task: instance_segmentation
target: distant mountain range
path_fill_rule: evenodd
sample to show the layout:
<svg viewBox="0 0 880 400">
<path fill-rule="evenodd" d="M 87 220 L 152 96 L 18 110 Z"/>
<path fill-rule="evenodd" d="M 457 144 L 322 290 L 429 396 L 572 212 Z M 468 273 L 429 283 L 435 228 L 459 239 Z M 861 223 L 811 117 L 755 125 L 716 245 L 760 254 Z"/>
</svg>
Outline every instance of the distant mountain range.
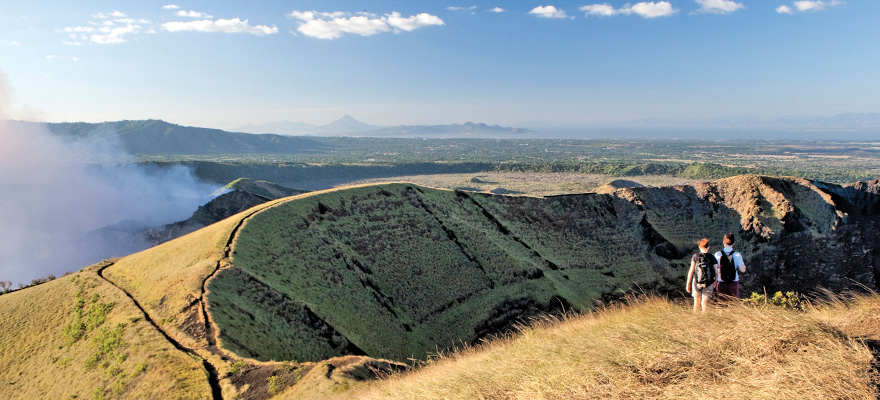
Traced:
<svg viewBox="0 0 880 400">
<path fill-rule="evenodd" d="M 301 122 L 281 121 L 262 124 L 249 124 L 237 128 L 238 131 L 252 133 L 268 133 L 286 135 L 346 136 L 399 137 L 443 136 L 470 137 L 494 137 L 500 135 L 519 134 L 532 132 L 528 129 L 504 127 L 470 122 L 462 124 L 436 125 L 415 125 L 381 126 L 366 124 L 346 114 L 341 118 L 328 124 L 320 126 Z"/>
<path fill-rule="evenodd" d="M 346 115 L 328 124 L 320 126 L 301 122 L 283 121 L 279 121 L 262 124 L 248 124 L 237 128 L 234 130 L 248 133 L 261 134 L 268 133 L 286 135 L 327 135 L 369 131 L 381 129 L 384 127 L 364 123 L 348 115 Z"/>
<path fill-rule="evenodd" d="M 310 153 L 324 150 L 327 146 L 312 139 L 272 134 L 253 134 L 205 128 L 181 126 L 160 120 L 126 120 L 113 122 L 93 123 L 47 123 L 43 124 L 52 134 L 67 138 L 83 140 L 85 146 L 106 146 L 105 139 L 118 140 L 119 145 L 130 154 L 145 155 L 207 155 L 230 154 L 295 154 Z M 38 127 L 39 123 L 16 121 L 9 121 L 12 127 Z"/>
</svg>

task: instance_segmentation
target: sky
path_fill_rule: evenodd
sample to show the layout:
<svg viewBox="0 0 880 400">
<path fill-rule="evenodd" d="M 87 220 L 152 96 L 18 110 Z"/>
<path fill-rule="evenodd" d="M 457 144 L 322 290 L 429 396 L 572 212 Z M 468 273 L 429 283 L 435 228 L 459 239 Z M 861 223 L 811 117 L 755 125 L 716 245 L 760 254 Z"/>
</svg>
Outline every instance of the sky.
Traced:
<svg viewBox="0 0 880 400">
<path fill-rule="evenodd" d="M 647 2 L 541 1 L 231 1 L 34 1 L 0 0 L 0 75 L 10 87 L 5 113 L 13 118 L 57 122 L 156 118 L 185 125 L 231 129 L 244 124 L 286 120 L 325 124 L 347 113 L 367 123 L 382 125 L 481 122 L 508 126 L 613 124 L 642 120 L 699 120 L 717 118 L 787 118 L 880 112 L 880 38 L 878 1 L 680 0 Z"/>
</svg>

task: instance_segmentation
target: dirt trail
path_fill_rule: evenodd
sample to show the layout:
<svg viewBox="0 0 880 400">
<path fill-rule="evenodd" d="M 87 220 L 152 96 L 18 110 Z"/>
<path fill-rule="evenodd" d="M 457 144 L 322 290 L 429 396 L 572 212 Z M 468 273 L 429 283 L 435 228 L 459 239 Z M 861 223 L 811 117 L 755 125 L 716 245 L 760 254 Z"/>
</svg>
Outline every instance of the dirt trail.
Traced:
<svg viewBox="0 0 880 400">
<path fill-rule="evenodd" d="M 172 344 L 175 348 L 193 357 L 202 361 L 203 366 L 208 373 L 208 380 L 212 390 L 212 398 L 215 400 L 223 400 L 218 373 L 216 367 L 196 353 L 195 349 L 189 348 L 183 345 L 174 339 L 159 327 L 137 300 L 126 291 L 108 279 L 103 275 L 103 271 L 116 263 L 109 263 L 97 270 L 97 275 L 104 280 L 115 287 L 127 296 L 141 312 L 145 320 L 153 326 L 153 328 L 163 335 L 168 342 Z"/>
<path fill-rule="evenodd" d="M 212 392 L 212 399 L 217 400 L 223 400 L 219 373 L 217 367 L 209 361 L 197 353 L 197 350 L 205 350 L 225 361 L 230 359 L 229 355 L 217 346 L 217 330 L 209 316 L 207 309 L 207 302 L 205 298 L 209 281 L 221 270 L 231 266 L 232 245 L 241 228 L 248 219 L 263 211 L 285 202 L 280 200 L 278 203 L 253 211 L 243 217 L 232 230 L 226 243 L 223 257 L 219 259 L 213 272 L 201 284 L 201 294 L 198 300 L 205 326 L 206 339 L 208 343 L 207 347 L 192 348 L 185 346 L 173 338 L 160 328 L 136 299 L 129 293 L 103 275 L 104 270 L 116 264 L 111 262 L 97 270 L 97 275 L 104 280 L 118 289 L 127 296 L 142 313 L 144 318 L 148 322 L 170 342 L 177 349 L 201 361 L 208 374 L 208 379 Z"/>
<path fill-rule="evenodd" d="M 208 343 L 206 350 L 218 356 L 225 361 L 229 359 L 229 355 L 217 346 L 217 336 L 218 332 L 207 311 L 207 302 L 205 298 L 207 293 L 207 287 L 210 280 L 220 271 L 231 266 L 231 261 L 232 245 L 241 228 L 248 219 L 259 213 L 275 206 L 277 204 L 256 210 L 244 216 L 232 230 L 226 243 L 223 257 L 217 261 L 216 267 L 212 273 L 206 277 L 201 286 L 201 293 L 198 300 L 205 326 L 206 339 Z"/>
</svg>

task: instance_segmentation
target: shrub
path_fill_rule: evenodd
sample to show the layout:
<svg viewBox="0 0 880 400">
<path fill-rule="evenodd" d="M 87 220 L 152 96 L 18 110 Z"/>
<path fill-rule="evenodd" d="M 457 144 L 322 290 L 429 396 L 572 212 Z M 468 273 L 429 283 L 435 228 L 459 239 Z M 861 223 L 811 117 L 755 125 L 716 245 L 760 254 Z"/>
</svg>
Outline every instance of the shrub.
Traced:
<svg viewBox="0 0 880 400">
<path fill-rule="evenodd" d="M 234 375 L 240 372 L 245 367 L 248 365 L 243 359 L 232 364 L 229 373 L 229 375 Z"/>
<path fill-rule="evenodd" d="M 281 385 L 280 378 L 277 376 L 272 376 L 267 379 L 268 385 L 268 390 L 267 390 L 269 394 L 273 395 L 277 394 L 280 390 L 281 389 Z"/>
<path fill-rule="evenodd" d="M 86 328 L 85 324 L 77 320 L 65 326 L 63 333 L 65 340 L 65 345 L 69 346 L 73 344 L 79 340 L 85 334 Z"/>
<path fill-rule="evenodd" d="M 803 302 L 800 294 L 792 291 L 785 292 L 777 291 L 771 298 L 766 295 L 753 292 L 749 298 L 742 300 L 743 304 L 760 307 L 778 307 L 795 310 L 803 310 Z"/>
</svg>

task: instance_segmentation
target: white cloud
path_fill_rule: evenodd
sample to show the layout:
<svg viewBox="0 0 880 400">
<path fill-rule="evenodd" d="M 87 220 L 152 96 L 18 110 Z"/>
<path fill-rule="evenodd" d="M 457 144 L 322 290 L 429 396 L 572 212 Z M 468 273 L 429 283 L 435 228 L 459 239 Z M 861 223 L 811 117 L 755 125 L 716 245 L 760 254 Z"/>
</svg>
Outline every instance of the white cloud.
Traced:
<svg viewBox="0 0 880 400">
<path fill-rule="evenodd" d="M 45 58 L 48 60 L 56 59 L 59 57 L 56 55 L 47 55 Z"/>
<path fill-rule="evenodd" d="M 129 18 L 125 13 L 118 11 L 113 11 L 109 14 L 101 13 L 94 14 L 92 19 L 84 26 L 71 26 L 56 30 L 65 33 L 66 39 L 61 43 L 71 46 L 80 46 L 90 42 L 97 44 L 116 44 L 126 42 L 129 36 L 142 33 L 146 27 L 151 29 L 155 26 L 146 19 Z"/>
<path fill-rule="evenodd" d="M 536 7 L 529 12 L 529 14 L 533 14 L 539 17 L 546 18 L 555 18 L 559 19 L 564 18 L 568 18 L 564 10 L 560 10 L 555 7 L 551 5 L 547 6 L 542 6 Z"/>
<path fill-rule="evenodd" d="M 20 43 L 16 41 L 12 41 L 7 44 L 10 46 L 20 46 Z"/>
<path fill-rule="evenodd" d="M 671 3 L 667 1 L 662 1 L 658 2 L 641 2 L 633 5 L 628 3 L 618 9 L 606 3 L 588 5 L 580 7 L 579 10 L 585 12 L 585 16 L 612 16 L 620 14 L 629 15 L 638 15 L 647 18 L 665 17 L 673 15 L 679 11 L 673 7 Z M 699 3 L 723 3 L 730 2 L 729 0 L 695 0 Z"/>
<path fill-rule="evenodd" d="M 98 29 L 103 34 L 93 34 L 88 38 L 93 42 L 99 44 L 116 44 L 125 42 L 124 36 L 131 34 L 140 32 L 142 26 L 129 24 L 123 27 L 105 28 Z"/>
<path fill-rule="evenodd" d="M 694 12 L 697 13 L 725 14 L 745 8 L 745 5 L 731 0 L 695 0 L 700 6 L 700 8 Z"/>
<path fill-rule="evenodd" d="M 505 9 L 495 6 L 493 9 L 488 10 L 491 12 L 500 13 L 505 12 Z"/>
<path fill-rule="evenodd" d="M 776 12 L 782 14 L 792 14 L 795 12 L 814 12 L 823 11 L 831 7 L 843 4 L 843 1 L 836 0 L 826 1 L 816 1 L 805 0 L 801 1 L 793 1 L 792 4 L 794 8 L 784 5 L 776 8 Z"/>
<path fill-rule="evenodd" d="M 455 11 L 466 10 L 472 10 L 476 9 L 477 6 L 475 5 L 473 6 L 468 7 L 464 7 L 452 6 L 446 7 L 447 10 Z"/>
<path fill-rule="evenodd" d="M 777 8 L 776 7 L 776 12 L 782 14 L 791 14 L 794 12 L 793 11 L 790 7 L 786 5 L 783 5 Z"/>
<path fill-rule="evenodd" d="M 425 13 L 404 17 L 397 11 L 383 16 L 367 13 L 358 13 L 354 15 L 339 11 L 330 13 L 313 11 L 292 11 L 289 16 L 301 21 L 297 31 L 307 36 L 320 39 L 336 39 L 345 34 L 354 34 L 362 36 L 368 36 L 393 30 L 396 32 L 405 31 L 409 32 L 422 27 L 445 25 L 439 17 Z"/>
<path fill-rule="evenodd" d="M 364 16 L 353 16 L 348 18 L 336 18 L 328 20 L 322 19 L 314 19 L 306 22 L 300 25 L 297 30 L 307 36 L 322 39 L 333 39 L 341 37 L 345 33 L 349 33 L 363 36 L 367 36 L 391 30 L 385 21 L 381 19 L 374 19 Z"/>
<path fill-rule="evenodd" d="M 674 8 L 670 2 L 666 1 L 661 1 L 659 2 L 643 2 L 632 5 L 626 5 L 618 11 L 621 13 L 627 15 L 634 14 L 647 18 L 667 17 L 673 15 L 679 11 Z"/>
<path fill-rule="evenodd" d="M 279 33 L 276 26 L 271 27 L 264 25 L 251 26 L 247 20 L 242 20 L 238 18 L 233 19 L 201 20 L 186 22 L 170 22 L 162 24 L 163 29 L 170 32 L 188 31 L 205 32 L 242 33 L 246 33 L 261 36 Z"/>
<path fill-rule="evenodd" d="M 168 4 L 170 5 L 165 5 L 161 7 L 162 9 L 171 10 L 179 9 L 179 7 L 178 5 Z"/>
<path fill-rule="evenodd" d="M 213 18 L 213 16 L 206 13 L 198 12 L 190 10 L 191 11 L 184 11 L 183 10 L 176 12 L 175 15 L 184 17 L 208 19 Z"/>
<path fill-rule="evenodd" d="M 585 12 L 585 15 L 590 16 L 613 16 L 618 14 L 618 11 L 612 6 L 606 3 L 602 4 L 596 4 L 583 6 L 579 8 L 579 10 Z"/>
<path fill-rule="evenodd" d="M 90 27 L 84 27 L 81 26 L 77 27 L 65 27 L 64 30 L 66 32 L 78 32 L 82 33 L 83 32 L 87 33 L 94 32 L 96 28 Z"/>
<path fill-rule="evenodd" d="M 409 32 L 418 28 L 430 26 L 441 26 L 445 24 L 439 17 L 425 13 L 421 13 L 414 16 L 403 18 L 399 12 L 393 12 L 387 16 L 387 22 L 389 26 L 405 31 Z"/>
</svg>

